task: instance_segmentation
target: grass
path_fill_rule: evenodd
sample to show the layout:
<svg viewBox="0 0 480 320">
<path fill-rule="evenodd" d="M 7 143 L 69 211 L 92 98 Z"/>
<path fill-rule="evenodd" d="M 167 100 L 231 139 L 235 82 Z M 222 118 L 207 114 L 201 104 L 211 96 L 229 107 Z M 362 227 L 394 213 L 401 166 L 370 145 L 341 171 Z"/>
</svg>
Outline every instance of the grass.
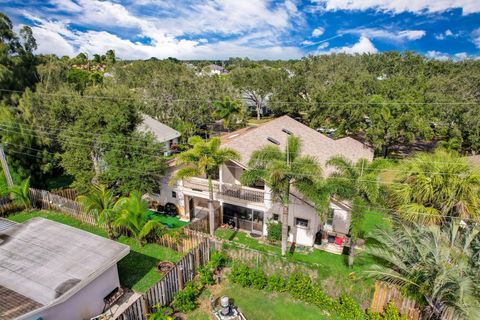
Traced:
<svg viewBox="0 0 480 320">
<path fill-rule="evenodd" d="M 147 244 L 142 247 L 133 239 L 125 236 L 121 236 L 116 241 L 130 246 L 130 253 L 118 263 L 118 267 L 119 275 L 122 286 L 133 289 L 138 292 L 144 292 L 154 284 L 160 280 L 161 276 L 156 270 L 156 266 L 159 261 L 170 261 L 175 262 L 180 260 L 183 255 L 173 250 L 156 244 Z M 100 228 L 84 224 L 70 216 L 59 213 L 47 211 L 31 211 L 27 212 L 21 212 L 7 217 L 11 220 L 21 223 L 35 217 L 41 217 L 77 228 L 103 237 L 107 237 L 107 232 Z"/>
<path fill-rule="evenodd" d="M 292 299 L 290 295 L 286 293 L 270 293 L 263 290 L 258 290 L 251 288 L 244 288 L 236 284 L 232 284 L 224 282 L 221 287 L 216 290 L 215 296 L 229 296 L 247 319 L 260 319 L 265 320 L 288 319 L 317 320 L 330 319 L 317 307 L 303 302 Z M 204 320 L 213 319 L 207 301 L 209 294 L 202 294 L 200 304 L 204 308 L 198 308 L 186 315 L 188 320 Z"/>
<path fill-rule="evenodd" d="M 367 269 L 376 262 L 372 257 L 362 254 L 358 251 L 352 268 L 348 268 L 348 256 L 334 254 L 315 249 L 307 253 L 299 252 L 287 253 L 286 258 L 289 262 L 300 263 L 306 265 L 317 272 L 317 279 L 325 290 L 331 295 L 336 296 L 342 293 L 347 293 L 356 299 L 363 307 L 367 307 L 371 300 L 374 281 L 363 277 L 363 271 Z M 217 229 L 215 235 L 219 238 L 229 240 L 248 247 L 255 250 L 268 253 L 275 256 L 271 259 L 281 257 L 281 249 L 279 245 L 272 245 L 260 242 L 258 239 L 250 237 L 247 233 L 241 232 L 237 232 L 227 229 Z M 373 212 L 366 216 L 362 226 L 363 233 L 367 233 L 378 227 L 384 228 L 389 225 L 388 219 L 380 212 Z"/>
<path fill-rule="evenodd" d="M 178 228 L 185 226 L 189 222 L 181 221 L 178 217 L 174 217 L 152 213 L 151 217 L 159 221 L 164 225 L 171 229 Z"/>
</svg>

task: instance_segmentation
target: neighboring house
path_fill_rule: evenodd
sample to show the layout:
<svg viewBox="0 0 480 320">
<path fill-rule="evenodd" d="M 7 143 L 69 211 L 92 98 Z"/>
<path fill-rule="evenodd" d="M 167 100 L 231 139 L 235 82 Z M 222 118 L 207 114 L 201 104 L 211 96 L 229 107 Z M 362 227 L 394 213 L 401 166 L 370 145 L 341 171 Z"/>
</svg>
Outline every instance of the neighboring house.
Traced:
<svg viewBox="0 0 480 320">
<path fill-rule="evenodd" d="M 289 134 L 297 135 L 302 141 L 302 154 L 315 157 L 321 166 L 326 177 L 335 170 L 325 165 L 326 161 L 336 155 L 342 155 L 353 161 L 363 158 L 373 160 L 373 151 L 365 146 L 360 142 L 348 137 L 334 140 L 287 116 L 283 116 L 257 127 L 241 129 L 221 137 L 222 146 L 237 150 L 242 158 L 238 161 L 229 163 L 221 168 L 218 176 L 213 182 L 215 193 L 214 197 L 217 214 L 222 217 L 222 222 L 227 223 L 232 219 L 240 229 L 256 234 L 267 235 L 267 222 L 271 220 L 280 220 L 282 209 L 280 204 L 272 201 L 268 187 L 260 183 L 254 187 L 240 186 L 240 176 L 245 169 L 252 152 L 268 145 L 277 145 L 284 150 Z M 330 235 L 330 240 L 340 237 L 345 238 L 349 231 L 350 217 L 348 204 L 335 201 L 331 202 L 329 216 L 324 225 L 311 202 L 292 192 L 289 213 L 289 224 L 290 228 L 289 241 L 306 246 L 321 245 L 322 239 L 326 241 Z M 160 194 L 162 202 L 171 202 L 177 204 L 180 213 L 187 219 L 195 219 L 207 214 L 208 184 L 206 179 L 199 177 L 177 182 L 174 186 L 169 187 L 168 182 L 171 176 L 177 168 L 172 164 L 163 182 Z"/>
<path fill-rule="evenodd" d="M 0 319 L 57 320 L 67 319 L 72 320 L 89 319 L 102 313 L 105 306 L 104 299 L 120 288 L 117 263 L 130 252 L 129 246 L 59 223 L 41 218 L 35 218 L 20 224 L 0 218 Z"/>
<path fill-rule="evenodd" d="M 229 74 L 228 70 L 227 70 L 221 66 L 215 64 L 211 64 L 202 69 L 204 70 L 197 74 L 200 75 L 204 75 L 211 76 L 216 75 Z"/>
<path fill-rule="evenodd" d="M 165 156 L 170 155 L 172 150 L 178 145 L 178 139 L 181 135 L 179 132 L 162 123 L 147 115 L 143 115 L 143 120 L 138 129 L 143 132 L 149 132 L 153 134 L 157 141 L 164 144 L 164 148 L 163 150 Z"/>
</svg>

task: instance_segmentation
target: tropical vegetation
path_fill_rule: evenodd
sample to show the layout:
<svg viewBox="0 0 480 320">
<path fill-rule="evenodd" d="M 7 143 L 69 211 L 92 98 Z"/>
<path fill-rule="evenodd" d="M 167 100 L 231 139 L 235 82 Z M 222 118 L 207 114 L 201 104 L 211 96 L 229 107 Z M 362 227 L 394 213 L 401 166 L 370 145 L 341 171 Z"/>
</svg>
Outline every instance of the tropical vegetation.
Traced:
<svg viewBox="0 0 480 320">
<path fill-rule="evenodd" d="M 207 141 L 197 136 L 189 138 L 188 142 L 191 148 L 181 153 L 176 156 L 176 161 L 180 168 L 173 176 L 170 182 L 172 184 L 179 180 L 193 177 L 204 176 L 208 179 L 208 187 L 209 197 L 208 201 L 209 219 L 209 227 L 211 235 L 214 235 L 215 225 L 215 216 L 213 200 L 213 177 L 219 174 L 219 170 L 221 166 L 232 160 L 237 160 L 241 157 L 235 150 L 228 148 L 220 148 L 220 138 L 213 138 Z"/>
</svg>

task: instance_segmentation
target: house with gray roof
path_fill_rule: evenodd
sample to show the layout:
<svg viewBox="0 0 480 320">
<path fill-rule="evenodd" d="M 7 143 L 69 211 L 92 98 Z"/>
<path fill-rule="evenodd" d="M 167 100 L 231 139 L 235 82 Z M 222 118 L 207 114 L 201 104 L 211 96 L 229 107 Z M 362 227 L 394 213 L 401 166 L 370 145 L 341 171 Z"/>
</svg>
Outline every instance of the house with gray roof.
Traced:
<svg viewBox="0 0 480 320">
<path fill-rule="evenodd" d="M 323 170 L 324 176 L 330 175 L 335 169 L 326 165 L 327 160 L 334 156 L 340 155 L 354 162 L 362 158 L 373 160 L 373 151 L 362 143 L 349 137 L 334 140 L 286 115 L 256 127 L 244 128 L 227 134 L 221 137 L 221 145 L 236 150 L 241 156 L 240 160 L 229 162 L 221 168 L 217 179 L 213 181 L 215 206 L 222 223 L 233 223 L 237 228 L 262 236 L 267 235 L 267 222 L 272 221 L 279 221 L 282 211 L 281 205 L 273 201 L 268 187 L 259 182 L 254 188 L 240 185 L 240 176 L 245 169 L 252 153 L 265 146 L 274 145 L 284 150 L 290 134 L 299 137 L 302 142 L 301 153 L 315 158 Z M 289 209 L 289 241 L 300 245 L 327 248 L 329 242 L 340 244 L 337 248 L 341 253 L 342 244 L 347 244 L 350 224 L 350 208 L 349 203 L 332 200 L 327 221 L 321 221 L 313 203 L 292 191 Z M 204 177 L 192 178 L 177 182 L 173 187 L 168 185 L 169 178 L 178 168 L 172 167 L 163 182 L 161 193 L 165 202 L 174 202 L 186 219 L 195 219 L 207 214 L 208 182 Z"/>
<path fill-rule="evenodd" d="M 65 319 L 74 320 L 89 319 L 102 313 L 105 306 L 105 299 L 120 289 L 117 262 L 129 253 L 129 247 L 111 240 L 53 221 L 41 218 L 35 218 L 20 224 L 0 219 L 0 319 L 32 319 L 55 320 Z"/>
<path fill-rule="evenodd" d="M 172 150 L 178 145 L 178 140 L 181 135 L 178 131 L 172 128 L 149 116 L 144 114 L 141 122 L 138 129 L 139 131 L 153 134 L 153 135 L 158 142 L 164 145 L 163 149 L 164 155 L 170 155 Z"/>
</svg>

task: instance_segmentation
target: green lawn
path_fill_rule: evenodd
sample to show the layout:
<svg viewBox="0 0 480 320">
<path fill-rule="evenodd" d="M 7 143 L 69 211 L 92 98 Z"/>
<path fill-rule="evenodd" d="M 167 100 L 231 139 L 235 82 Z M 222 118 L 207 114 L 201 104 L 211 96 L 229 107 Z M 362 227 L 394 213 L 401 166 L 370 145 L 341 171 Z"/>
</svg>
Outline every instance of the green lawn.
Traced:
<svg viewBox="0 0 480 320">
<path fill-rule="evenodd" d="M 189 223 L 188 222 L 182 221 L 177 217 L 173 217 L 164 215 L 160 215 L 152 212 L 152 214 L 150 215 L 153 219 L 157 219 L 159 221 L 163 224 L 170 228 L 179 228 L 184 226 Z"/>
<path fill-rule="evenodd" d="M 315 306 L 300 301 L 294 300 L 288 293 L 270 293 L 263 290 L 259 290 L 251 288 L 244 288 L 236 284 L 224 283 L 216 296 L 221 296 L 225 295 L 231 298 L 236 306 L 240 309 L 247 319 L 277 320 L 284 319 L 321 320 L 330 318 L 323 313 L 320 309 Z M 199 303 L 201 307 L 188 314 L 186 319 L 193 320 L 203 320 L 214 319 L 209 310 L 207 302 L 202 300 L 208 299 L 209 293 L 201 295 Z"/>
<path fill-rule="evenodd" d="M 139 292 L 144 292 L 154 284 L 160 280 L 161 276 L 156 270 L 156 264 L 160 261 L 165 260 L 175 262 L 181 260 L 182 254 L 168 248 L 155 244 L 147 244 L 142 247 L 132 238 L 121 236 L 116 241 L 130 246 L 131 252 L 123 259 L 118 264 L 119 275 L 122 286 L 132 289 Z M 23 222 L 35 217 L 42 217 L 87 231 L 106 238 L 107 234 L 104 230 L 97 227 L 84 224 L 70 216 L 59 213 L 46 211 L 32 211 L 30 212 L 23 212 L 11 215 L 7 218 L 17 222 Z"/>
<path fill-rule="evenodd" d="M 370 267 L 374 262 L 371 257 L 361 254 L 357 250 L 357 257 L 352 268 L 349 268 L 347 264 L 347 256 L 334 254 L 315 249 L 311 252 L 307 253 L 301 252 L 287 253 L 286 259 L 294 263 L 300 263 L 316 271 L 318 280 L 327 293 L 335 296 L 343 293 L 347 293 L 356 299 L 362 306 L 367 307 L 370 302 L 373 291 L 373 280 L 365 278 L 362 273 L 366 269 Z M 220 238 L 233 241 L 233 247 L 237 243 L 262 252 L 266 252 L 272 255 L 277 259 L 281 257 L 281 250 L 280 246 L 263 243 L 243 232 L 237 232 L 227 229 L 217 229 L 215 235 Z M 378 225 L 386 225 L 382 214 L 369 216 L 364 223 L 365 232 L 374 228 Z"/>
</svg>

